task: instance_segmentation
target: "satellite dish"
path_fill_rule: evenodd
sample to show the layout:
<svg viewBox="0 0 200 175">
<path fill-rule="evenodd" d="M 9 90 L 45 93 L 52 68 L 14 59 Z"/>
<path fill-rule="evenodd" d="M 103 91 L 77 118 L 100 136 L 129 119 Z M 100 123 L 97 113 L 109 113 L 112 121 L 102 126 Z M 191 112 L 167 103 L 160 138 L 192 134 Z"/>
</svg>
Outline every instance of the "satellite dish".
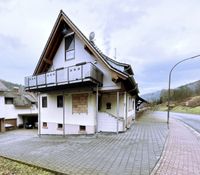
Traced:
<svg viewBox="0 0 200 175">
<path fill-rule="evenodd" d="M 92 41 L 93 41 L 95 37 L 95 33 L 93 32 L 91 32 L 89 36 L 89 40 Z"/>
</svg>

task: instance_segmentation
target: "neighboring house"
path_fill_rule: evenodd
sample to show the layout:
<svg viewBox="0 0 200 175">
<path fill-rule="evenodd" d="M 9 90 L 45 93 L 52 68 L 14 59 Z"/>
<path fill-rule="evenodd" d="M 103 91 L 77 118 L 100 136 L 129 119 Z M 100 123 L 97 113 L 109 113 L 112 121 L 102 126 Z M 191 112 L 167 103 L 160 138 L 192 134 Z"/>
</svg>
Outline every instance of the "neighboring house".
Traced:
<svg viewBox="0 0 200 175">
<path fill-rule="evenodd" d="M 19 126 L 23 127 L 22 126 L 27 122 L 31 123 L 38 122 L 37 113 L 37 98 L 34 94 L 29 92 L 25 92 L 22 87 L 15 87 L 11 88 L 6 86 L 6 84 L 13 84 L 2 80 L 0 80 L 0 128 L 0 132 L 4 132 L 7 129 L 12 128 L 16 128 Z"/>
<path fill-rule="evenodd" d="M 65 135 L 70 134 L 93 134 L 97 132 L 122 132 L 129 128 L 133 120 L 135 119 L 137 103 L 136 99 L 140 99 L 138 95 L 139 91 L 133 76 L 134 74 L 130 65 L 118 62 L 105 55 L 95 46 L 92 35 L 89 41 L 83 34 L 64 13 L 65 12 L 61 11 L 54 26 L 44 49 L 36 67 L 33 75 L 25 78 L 25 87 L 27 91 L 37 92 L 39 100 L 39 134 L 61 134 Z"/>
</svg>

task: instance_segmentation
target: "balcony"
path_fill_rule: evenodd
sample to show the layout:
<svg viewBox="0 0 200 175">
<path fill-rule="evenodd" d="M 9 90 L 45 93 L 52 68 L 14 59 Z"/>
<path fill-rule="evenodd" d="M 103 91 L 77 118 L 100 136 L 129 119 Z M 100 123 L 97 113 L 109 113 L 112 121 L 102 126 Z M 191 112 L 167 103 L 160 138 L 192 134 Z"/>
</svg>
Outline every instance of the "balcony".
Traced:
<svg viewBox="0 0 200 175">
<path fill-rule="evenodd" d="M 87 82 L 96 85 L 102 86 L 103 82 L 103 74 L 94 64 L 85 62 L 83 63 L 77 64 L 73 66 L 58 69 L 42 74 L 34 76 L 31 76 L 25 77 L 25 89 L 28 90 L 38 91 L 43 89 L 44 90 L 48 88 L 49 89 L 53 87 L 54 89 L 57 87 L 65 86 L 66 87 L 75 84 L 85 83 Z"/>
</svg>

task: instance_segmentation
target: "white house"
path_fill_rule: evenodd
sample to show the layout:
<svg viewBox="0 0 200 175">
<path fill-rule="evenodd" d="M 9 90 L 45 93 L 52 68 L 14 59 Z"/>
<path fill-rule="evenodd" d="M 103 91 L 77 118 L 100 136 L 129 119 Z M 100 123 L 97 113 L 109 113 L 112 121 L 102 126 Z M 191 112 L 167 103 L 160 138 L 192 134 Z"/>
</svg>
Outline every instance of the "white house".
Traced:
<svg viewBox="0 0 200 175">
<path fill-rule="evenodd" d="M 11 128 L 15 128 L 21 125 L 22 126 L 27 122 L 37 122 L 38 118 L 37 117 L 37 99 L 35 95 L 33 93 L 25 92 L 21 89 L 18 87 L 10 88 L 5 85 L 8 84 L 13 84 L 2 80 L 0 80 L 0 128 L 0 132 L 4 132 L 7 129 Z"/>
<path fill-rule="evenodd" d="M 65 14 L 62 10 L 61 10 L 44 49 L 32 76 L 25 77 L 25 87 L 27 91 L 38 92 L 39 116 L 39 134 L 56 134 L 60 135 L 75 134 L 93 134 L 97 132 L 122 132 L 129 128 L 135 117 L 139 89 L 133 77 L 134 76 L 133 71 L 130 65 L 118 62 L 108 57 L 101 52 L 93 42 L 93 36 L 91 35 L 89 41 L 83 34 Z"/>
</svg>

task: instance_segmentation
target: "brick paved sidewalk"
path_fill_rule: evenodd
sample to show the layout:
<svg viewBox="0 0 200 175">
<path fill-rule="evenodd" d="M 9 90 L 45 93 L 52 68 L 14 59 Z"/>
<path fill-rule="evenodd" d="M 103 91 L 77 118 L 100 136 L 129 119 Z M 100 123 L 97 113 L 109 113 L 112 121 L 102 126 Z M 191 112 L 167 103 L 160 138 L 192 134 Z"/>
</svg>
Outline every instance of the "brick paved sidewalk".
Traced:
<svg viewBox="0 0 200 175">
<path fill-rule="evenodd" d="M 200 141 L 198 135 L 193 132 L 192 130 L 185 126 L 182 122 L 174 120 L 171 120 L 169 133 L 163 153 L 161 158 L 152 174 L 159 175 L 199 175 L 200 173 Z"/>
</svg>

